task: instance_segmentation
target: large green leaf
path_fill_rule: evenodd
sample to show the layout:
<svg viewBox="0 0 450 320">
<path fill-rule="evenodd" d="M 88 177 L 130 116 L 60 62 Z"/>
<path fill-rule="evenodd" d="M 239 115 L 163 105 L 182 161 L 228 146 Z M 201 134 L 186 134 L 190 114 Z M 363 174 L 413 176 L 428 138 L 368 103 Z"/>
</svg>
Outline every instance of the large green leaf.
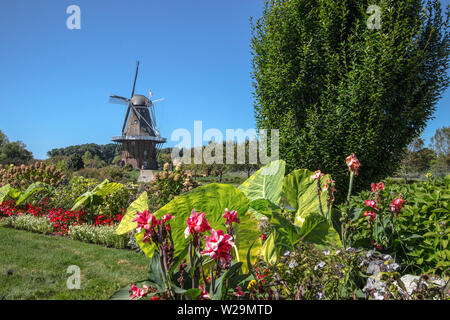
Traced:
<svg viewBox="0 0 450 320">
<path fill-rule="evenodd" d="M 8 196 L 12 187 L 11 188 L 10 184 L 8 184 L 0 188 L 0 203 L 4 202 Z"/>
<path fill-rule="evenodd" d="M 120 189 L 123 185 L 119 183 L 110 183 L 107 178 L 103 182 L 98 185 L 92 190 L 85 193 L 77 198 L 74 205 L 71 210 L 73 211 L 77 209 L 82 206 L 88 207 L 100 204 L 105 196 L 112 194 Z"/>
<path fill-rule="evenodd" d="M 21 193 L 18 200 L 17 199 L 16 205 L 18 205 L 25 201 L 31 197 L 38 192 L 42 190 L 46 187 L 46 184 L 45 184 L 41 182 L 36 182 L 32 184 L 24 191 L 26 192 Z"/>
<path fill-rule="evenodd" d="M 261 249 L 261 256 L 264 261 L 270 265 L 275 265 L 279 257 L 279 253 L 277 249 L 277 242 L 276 244 L 277 233 L 276 229 L 271 232 L 271 233 L 264 242 Z"/>
<path fill-rule="evenodd" d="M 310 178 L 314 173 L 306 169 L 298 169 L 300 170 L 295 170 L 285 177 L 283 181 L 283 195 L 287 200 L 289 205 L 296 211 L 294 224 L 301 226 L 309 214 L 319 212 L 319 202 L 317 194 L 317 181 Z M 321 202 L 324 213 L 326 210 L 326 200 L 327 192 L 323 192 L 321 196 Z M 322 186 L 324 186 L 326 179 L 330 178 L 328 174 L 321 178 Z"/>
<path fill-rule="evenodd" d="M 144 191 L 127 209 L 127 210 L 115 232 L 120 235 L 129 232 L 133 230 L 137 227 L 137 223 L 132 221 L 132 220 L 136 218 L 136 212 L 142 212 L 149 209 L 148 202 L 148 197 L 147 192 Z"/>
<path fill-rule="evenodd" d="M 247 252 L 251 245 L 256 242 L 252 249 L 251 257 L 255 260 L 259 253 L 260 243 L 257 221 L 252 214 L 248 212 L 248 200 L 243 193 L 231 185 L 224 184 L 213 183 L 195 189 L 177 197 L 156 212 L 157 219 L 168 213 L 172 214 L 175 218 L 170 222 L 175 246 L 175 256 L 181 253 L 188 244 L 191 238 L 185 239 L 184 232 L 186 225 L 186 220 L 190 215 L 193 208 L 198 212 L 204 211 L 209 222 L 212 228 L 216 230 L 221 229 L 225 231 L 224 220 L 223 216 L 225 208 L 237 211 L 240 223 L 233 226 L 236 236 L 235 242 L 239 252 L 238 261 L 245 261 Z M 147 255 L 152 256 L 155 246 L 142 243 L 143 231 L 136 235 L 136 239 L 141 248 Z"/>
<path fill-rule="evenodd" d="M 271 162 L 260 169 L 245 181 L 238 187 L 246 196 L 251 201 L 257 199 L 266 199 L 278 204 L 281 196 L 283 179 L 285 172 L 285 162 L 282 160 L 277 160 Z"/>
<path fill-rule="evenodd" d="M 336 245 L 341 245 L 339 234 L 335 230 L 329 223 L 326 218 L 317 213 L 311 213 L 306 217 L 300 230 L 299 238 L 304 241 L 312 243 L 319 249 L 324 249 L 332 244 Z"/>
</svg>

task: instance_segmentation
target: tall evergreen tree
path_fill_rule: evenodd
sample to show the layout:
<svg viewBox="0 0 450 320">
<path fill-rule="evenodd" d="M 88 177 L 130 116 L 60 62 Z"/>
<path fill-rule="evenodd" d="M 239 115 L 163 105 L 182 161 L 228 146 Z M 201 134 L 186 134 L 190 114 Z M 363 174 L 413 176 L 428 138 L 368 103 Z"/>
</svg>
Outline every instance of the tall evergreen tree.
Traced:
<svg viewBox="0 0 450 320">
<path fill-rule="evenodd" d="M 335 177 L 341 197 L 346 192 L 347 184 L 345 157 L 354 152 L 361 162 L 360 174 L 356 182 L 356 189 L 369 186 L 370 182 L 384 178 L 396 170 L 403 156 L 403 150 L 423 130 L 436 108 L 436 103 L 448 85 L 449 46 L 448 9 L 444 15 L 439 1 L 401 0 L 266 0 L 262 18 L 252 22 L 253 28 L 252 48 L 256 122 L 259 129 L 280 129 L 280 157 L 286 160 L 288 171 L 297 168 L 319 169 Z"/>
</svg>

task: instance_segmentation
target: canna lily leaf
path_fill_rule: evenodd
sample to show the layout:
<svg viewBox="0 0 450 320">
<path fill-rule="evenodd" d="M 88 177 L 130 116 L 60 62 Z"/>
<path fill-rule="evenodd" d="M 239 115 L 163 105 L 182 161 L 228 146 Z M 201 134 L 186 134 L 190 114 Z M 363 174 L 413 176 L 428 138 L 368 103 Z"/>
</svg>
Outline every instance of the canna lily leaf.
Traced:
<svg viewBox="0 0 450 320">
<path fill-rule="evenodd" d="M 16 205 L 18 205 L 25 201 L 29 198 L 31 197 L 38 192 L 42 190 L 46 187 L 46 184 L 45 184 L 41 182 L 36 182 L 32 184 L 24 191 L 26 192 L 21 193 L 18 200 L 17 199 Z"/>
<path fill-rule="evenodd" d="M 74 211 L 83 206 L 88 207 L 100 204 L 105 196 L 112 194 L 120 189 L 123 185 L 119 183 L 110 183 L 107 178 L 103 182 L 98 185 L 92 190 L 85 193 L 76 199 L 75 203 L 71 210 Z"/>
</svg>

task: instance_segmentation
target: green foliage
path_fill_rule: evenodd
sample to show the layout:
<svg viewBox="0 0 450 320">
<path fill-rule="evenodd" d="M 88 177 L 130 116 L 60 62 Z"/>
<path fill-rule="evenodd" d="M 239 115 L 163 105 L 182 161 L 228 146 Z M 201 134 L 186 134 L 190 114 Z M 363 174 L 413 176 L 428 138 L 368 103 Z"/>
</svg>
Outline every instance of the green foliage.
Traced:
<svg viewBox="0 0 450 320">
<path fill-rule="evenodd" d="M 69 235 L 71 239 L 91 243 L 104 245 L 110 247 L 121 249 L 125 248 L 127 243 L 127 237 L 123 235 L 119 235 L 115 233 L 116 226 L 96 226 L 83 224 L 81 225 L 74 225 L 69 227 Z"/>
<path fill-rule="evenodd" d="M 225 230 L 223 215 L 226 208 L 237 211 L 240 223 L 234 227 L 235 237 L 235 243 L 238 249 L 239 254 L 238 261 L 245 261 L 247 252 L 251 245 L 255 243 L 252 248 L 251 260 L 255 260 L 259 252 L 260 244 L 259 237 L 258 222 L 248 210 L 248 200 L 241 191 L 230 185 L 213 183 L 208 185 L 197 188 L 178 197 L 171 201 L 156 212 L 155 214 L 158 219 L 168 213 L 172 214 L 176 218 L 171 221 L 172 231 L 172 235 L 175 247 L 175 255 L 179 254 L 188 244 L 190 240 L 185 238 L 184 231 L 186 227 L 186 222 L 193 208 L 198 212 L 204 211 L 209 222 L 212 228 L 216 230 L 220 229 Z M 152 255 L 154 246 L 146 243 L 142 243 L 142 238 L 144 231 L 140 233 L 136 234 L 136 239 L 142 250 L 147 254 Z"/>
<path fill-rule="evenodd" d="M 104 145 L 99 145 L 92 143 L 88 144 L 78 145 L 69 146 L 64 148 L 59 148 L 53 149 L 47 152 L 48 156 L 51 157 L 65 156 L 70 157 L 76 154 L 83 161 L 82 157 L 86 155 L 87 165 L 89 165 L 91 160 L 97 159 L 96 162 L 103 161 L 107 164 L 112 164 L 114 157 L 120 154 L 120 149 L 116 144 L 112 143 Z"/>
<path fill-rule="evenodd" d="M 136 212 L 142 212 L 149 209 L 148 204 L 148 197 L 146 192 L 143 192 L 135 201 L 131 203 L 116 230 L 117 235 L 125 234 L 133 230 L 137 227 L 137 223 L 132 221 L 132 220 L 136 218 Z"/>
<path fill-rule="evenodd" d="M 336 181 L 339 201 L 344 199 L 347 189 L 348 173 L 342 165 L 346 156 L 354 152 L 361 163 L 361 173 L 355 181 L 355 190 L 360 190 L 375 180 L 379 180 L 394 173 L 403 155 L 403 150 L 422 130 L 434 112 L 437 100 L 448 86 L 449 32 L 447 14 L 442 15 L 440 2 L 436 0 L 379 1 L 375 3 L 381 8 L 381 29 L 369 29 L 366 24 L 371 14 L 366 12 L 372 1 L 349 1 L 267 0 L 262 17 L 253 23 L 252 47 L 256 121 L 259 129 L 279 129 L 280 139 L 280 157 L 286 161 L 288 172 L 297 168 L 306 168 L 330 173 Z"/>
<path fill-rule="evenodd" d="M 10 226 L 15 228 L 43 234 L 49 234 L 54 231 L 53 224 L 45 217 L 37 217 L 30 215 L 25 214 L 16 217 L 10 221 Z"/>
<path fill-rule="evenodd" d="M 105 198 L 107 196 L 116 192 L 124 185 L 117 183 L 112 183 L 105 179 L 102 183 L 98 184 L 94 189 L 83 194 L 78 197 L 75 202 L 71 210 L 74 211 L 83 206 L 87 208 L 92 208 L 97 206 L 103 203 Z"/>
<path fill-rule="evenodd" d="M 238 189 L 242 191 L 250 201 L 257 199 L 266 199 L 275 203 L 279 203 L 281 195 L 283 179 L 285 172 L 285 162 L 280 160 L 276 161 L 273 161 L 260 169 L 240 185 Z"/>
<path fill-rule="evenodd" d="M 30 162 L 33 158 L 32 153 L 26 149 L 26 145 L 23 142 L 19 141 L 14 142 L 10 142 L 7 136 L 0 130 L 0 169 L 2 164 L 10 164 L 17 165 L 26 164 Z"/>
<path fill-rule="evenodd" d="M 157 209 L 166 204 L 177 196 L 183 193 L 191 190 L 197 187 L 198 183 L 188 176 L 181 166 L 176 166 L 174 170 L 170 170 L 170 166 L 167 162 L 164 166 L 163 171 L 155 173 L 153 178 L 149 185 L 146 185 L 146 190 L 150 197 L 152 208 Z"/>
<path fill-rule="evenodd" d="M 404 271 L 415 274 L 424 273 L 432 273 L 441 274 L 447 271 L 450 266 L 450 251 L 448 245 L 450 238 L 449 214 L 450 210 L 450 178 L 444 179 L 431 179 L 425 182 L 404 185 L 386 184 L 378 205 L 382 209 L 387 207 L 392 198 L 401 194 L 407 202 L 396 219 L 389 211 L 382 213 L 376 211 L 379 216 L 372 230 L 368 217 L 363 217 L 362 212 L 353 217 L 351 227 L 352 242 L 354 246 L 370 247 L 370 239 L 373 235 L 386 252 L 391 253 L 402 266 Z M 371 192 L 362 192 L 352 198 L 352 206 L 364 210 L 364 200 L 368 200 Z"/>
<path fill-rule="evenodd" d="M 67 165 L 68 169 L 71 169 L 76 171 L 84 168 L 84 163 L 81 156 L 77 154 L 72 154 L 69 158 Z"/>
<path fill-rule="evenodd" d="M 353 299 L 355 293 L 359 298 L 364 297 L 360 289 L 363 280 L 360 275 L 359 260 L 359 255 L 355 252 L 349 252 L 339 249 L 334 249 L 318 250 L 315 246 L 301 242 L 294 250 L 283 253 L 283 254 L 276 265 L 266 263 L 261 261 L 258 266 L 259 269 L 267 268 L 270 274 L 274 275 L 267 278 L 267 282 L 273 279 L 271 289 L 277 292 L 281 299 L 304 300 L 330 300 Z"/>
</svg>

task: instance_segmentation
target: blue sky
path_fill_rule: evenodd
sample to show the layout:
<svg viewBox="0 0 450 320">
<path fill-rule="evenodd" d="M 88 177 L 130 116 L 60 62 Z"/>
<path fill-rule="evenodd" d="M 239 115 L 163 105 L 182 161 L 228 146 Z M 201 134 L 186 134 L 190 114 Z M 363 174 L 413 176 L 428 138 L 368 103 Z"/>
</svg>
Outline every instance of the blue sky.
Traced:
<svg viewBox="0 0 450 320">
<path fill-rule="evenodd" d="M 161 134 L 169 140 L 172 132 L 179 127 L 193 131 L 194 120 L 203 120 L 203 129 L 216 128 L 225 133 L 225 128 L 240 128 L 247 129 L 255 127 L 252 93 L 249 16 L 257 18 L 262 14 L 263 0 L 229 0 L 223 1 L 201 0 L 190 1 L 172 0 L 134 0 L 128 1 L 94 0 L 2 0 L 0 4 L 0 129 L 13 141 L 22 140 L 37 159 L 44 159 L 49 149 L 92 142 L 99 144 L 109 143 L 112 136 L 119 135 L 125 112 L 125 106 L 107 103 L 109 94 L 130 96 L 136 60 L 140 60 L 140 70 L 135 93 L 148 95 L 150 87 L 154 98 L 165 97 L 165 101 L 156 104 L 156 118 Z M 428 141 L 436 129 L 449 124 L 450 114 L 450 93 L 448 89 L 438 104 L 434 120 L 430 121 L 422 137 Z M 81 8 L 81 30 L 68 30 L 66 8 L 73 3 Z M 174 146 L 177 142 L 169 142 L 164 146 Z M 450 0 L 442 0 L 445 6 Z"/>
</svg>

